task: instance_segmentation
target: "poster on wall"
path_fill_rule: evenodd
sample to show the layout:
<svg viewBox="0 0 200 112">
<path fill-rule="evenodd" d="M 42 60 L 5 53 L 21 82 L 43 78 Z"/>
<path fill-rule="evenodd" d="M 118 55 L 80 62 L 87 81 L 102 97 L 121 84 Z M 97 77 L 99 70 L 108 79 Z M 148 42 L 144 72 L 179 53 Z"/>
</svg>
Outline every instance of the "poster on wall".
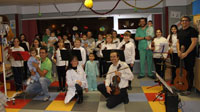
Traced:
<svg viewBox="0 0 200 112">
<path fill-rule="evenodd" d="M 11 29 L 15 29 L 16 27 L 15 28 L 16 25 L 15 20 L 10 20 L 10 25 Z"/>
<path fill-rule="evenodd" d="M 193 21 L 194 25 L 198 30 L 200 33 L 200 14 L 198 15 L 197 15 L 193 17 Z"/>
<path fill-rule="evenodd" d="M 170 14 L 170 18 L 178 18 L 178 20 L 181 16 L 181 12 L 177 11 L 171 11 Z"/>
<path fill-rule="evenodd" d="M 193 21 L 194 27 L 196 27 L 199 33 L 198 38 L 198 47 L 197 51 L 198 53 L 198 57 L 200 57 L 200 14 L 198 15 L 193 16 Z"/>
</svg>

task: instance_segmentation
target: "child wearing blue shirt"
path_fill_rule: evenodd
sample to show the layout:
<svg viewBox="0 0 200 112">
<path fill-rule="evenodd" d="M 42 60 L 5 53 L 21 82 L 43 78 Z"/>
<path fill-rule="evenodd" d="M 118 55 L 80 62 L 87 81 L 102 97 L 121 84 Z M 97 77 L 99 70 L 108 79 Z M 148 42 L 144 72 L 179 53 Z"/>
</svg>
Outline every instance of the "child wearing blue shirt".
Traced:
<svg viewBox="0 0 200 112">
<path fill-rule="evenodd" d="M 98 76 L 99 75 L 97 63 L 95 62 L 94 61 L 95 57 L 93 53 L 90 53 L 89 55 L 89 59 L 86 64 L 85 71 L 85 72 L 87 75 L 88 87 L 89 91 L 96 91 L 97 89 L 97 85 L 96 76 Z"/>
<path fill-rule="evenodd" d="M 31 76 L 27 81 L 27 85 L 29 85 L 30 84 L 38 81 L 40 77 L 39 73 L 35 70 L 37 69 L 32 65 L 33 62 L 38 63 L 39 63 L 39 57 L 37 57 L 37 49 L 35 48 L 31 48 L 30 51 L 31 56 L 28 60 L 27 64 L 30 71 L 31 72 L 35 72 L 35 75 L 31 75 Z"/>
</svg>

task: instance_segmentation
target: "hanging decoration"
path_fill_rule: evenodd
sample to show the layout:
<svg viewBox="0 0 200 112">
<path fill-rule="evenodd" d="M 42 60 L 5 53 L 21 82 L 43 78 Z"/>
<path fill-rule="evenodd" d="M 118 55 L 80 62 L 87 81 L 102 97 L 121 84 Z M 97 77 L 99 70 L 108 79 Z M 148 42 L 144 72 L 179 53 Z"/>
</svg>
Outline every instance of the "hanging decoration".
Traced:
<svg viewBox="0 0 200 112">
<path fill-rule="evenodd" d="M 105 27 L 103 26 L 102 25 L 99 29 L 99 31 L 103 32 L 104 30 L 105 32 Z"/>
<path fill-rule="evenodd" d="M 110 10 L 106 12 L 103 13 L 97 12 L 91 8 L 89 8 L 92 12 L 96 14 L 103 15 L 107 14 L 113 11 L 117 6 L 121 0 L 118 0 L 114 7 Z"/>
<path fill-rule="evenodd" d="M 40 10 L 40 2 L 39 4 L 39 9 L 38 16 L 41 17 L 42 15 L 41 11 Z"/>
<path fill-rule="evenodd" d="M 73 26 L 72 29 L 73 31 L 77 31 L 78 29 L 78 27 L 77 26 Z"/>
<path fill-rule="evenodd" d="M 137 9 L 137 8 L 133 8 L 133 9 L 136 13 Z M 135 1 L 135 7 L 136 5 L 136 0 Z"/>
<path fill-rule="evenodd" d="M 153 8 L 158 5 L 162 2 L 164 1 L 162 0 L 161 0 L 157 3 L 151 6 L 143 8 L 141 7 L 139 7 L 132 5 L 125 0 L 122 0 L 125 4 L 129 6 L 137 9 L 144 10 Z"/>
<path fill-rule="evenodd" d="M 88 26 L 84 26 L 84 29 L 87 30 L 88 28 Z"/>
<path fill-rule="evenodd" d="M 93 1 L 91 0 L 85 0 L 84 5 L 86 6 L 84 7 L 91 8 L 93 7 Z"/>
<path fill-rule="evenodd" d="M 81 5 L 78 10 L 74 13 L 70 15 L 67 15 L 60 11 L 56 4 L 54 2 L 53 4 L 56 10 L 63 16 L 76 16 L 80 11 L 84 3 L 83 1 L 81 4 Z"/>
</svg>

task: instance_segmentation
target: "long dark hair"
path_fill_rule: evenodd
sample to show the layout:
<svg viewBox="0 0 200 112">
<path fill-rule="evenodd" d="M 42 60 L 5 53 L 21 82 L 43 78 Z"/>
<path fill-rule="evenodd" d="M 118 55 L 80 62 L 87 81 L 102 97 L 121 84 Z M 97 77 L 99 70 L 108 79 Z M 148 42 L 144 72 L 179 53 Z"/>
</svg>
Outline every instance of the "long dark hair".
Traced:
<svg viewBox="0 0 200 112">
<path fill-rule="evenodd" d="M 173 27 L 176 28 L 178 34 L 178 29 L 177 25 L 172 25 L 170 29 L 170 34 L 169 41 L 171 44 L 172 40 L 172 36 L 173 32 L 171 31 Z"/>
<path fill-rule="evenodd" d="M 21 42 L 24 41 L 28 41 L 26 39 L 26 35 L 22 33 L 23 34 L 20 34 L 19 38 Z M 21 40 L 21 37 L 24 36 L 24 40 Z"/>
<path fill-rule="evenodd" d="M 36 38 L 33 40 L 32 47 L 36 47 L 34 46 L 34 42 L 36 39 L 39 43 L 39 47 L 41 47 L 40 39 Z"/>
<path fill-rule="evenodd" d="M 72 60 L 77 59 L 78 61 L 78 57 L 73 55 L 71 56 L 70 57 L 68 65 L 67 70 L 71 70 L 73 68 L 71 62 Z"/>
</svg>

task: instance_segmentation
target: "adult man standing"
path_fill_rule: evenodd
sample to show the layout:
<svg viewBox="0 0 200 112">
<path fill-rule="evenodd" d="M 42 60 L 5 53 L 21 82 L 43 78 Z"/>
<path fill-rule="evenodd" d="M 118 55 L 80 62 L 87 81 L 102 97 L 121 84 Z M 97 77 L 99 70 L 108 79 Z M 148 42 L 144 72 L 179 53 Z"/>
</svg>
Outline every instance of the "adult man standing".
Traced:
<svg viewBox="0 0 200 112">
<path fill-rule="evenodd" d="M 40 68 L 38 63 L 34 63 L 33 61 L 32 65 L 36 68 L 36 70 L 39 74 L 40 76 L 39 81 L 32 83 L 31 84 L 27 86 L 26 91 L 26 93 L 31 94 L 38 94 L 39 92 L 39 95 L 43 95 L 44 96 L 43 101 L 48 101 L 50 97 L 48 90 L 48 88 L 50 85 L 52 81 L 51 73 L 52 71 L 52 63 L 48 57 L 46 56 L 48 55 L 47 50 L 46 48 L 40 48 L 40 52 L 41 62 Z M 35 75 L 35 72 L 33 71 L 31 71 L 31 75 Z"/>
<path fill-rule="evenodd" d="M 195 29 L 190 26 L 190 21 L 191 21 L 189 17 L 188 16 L 184 16 L 181 18 L 181 22 L 182 28 L 178 33 L 177 37 L 178 37 L 177 45 L 178 57 L 179 55 L 180 59 L 183 59 L 186 71 L 187 71 L 187 79 L 189 87 L 188 87 L 187 91 L 185 91 L 180 95 L 188 95 L 192 92 L 191 91 L 193 84 L 194 74 L 193 70 L 195 62 L 196 51 L 195 49 L 197 42 L 198 33 Z M 184 46 L 185 48 L 185 52 L 181 53 L 181 46 Z"/>
<path fill-rule="evenodd" d="M 93 51 L 95 47 L 95 40 L 92 36 L 92 32 L 90 31 L 88 31 L 87 33 L 87 37 L 88 43 L 89 41 L 87 48 L 88 46 L 88 49 L 89 53 L 93 53 Z"/>
<path fill-rule="evenodd" d="M 128 85 L 128 81 L 133 79 L 133 74 L 130 69 L 128 65 L 126 63 L 119 60 L 119 56 L 117 52 L 111 52 L 110 54 L 110 58 L 112 62 L 112 64 L 109 69 L 108 73 L 106 77 L 105 84 L 99 84 L 98 86 L 98 90 L 107 98 L 107 102 L 106 106 L 109 108 L 112 108 L 123 102 L 126 104 L 129 102 L 127 90 Z M 115 90 L 111 89 L 111 85 L 116 85 L 114 81 L 112 80 L 114 76 L 116 76 L 120 77 L 120 81 L 118 85 L 120 90 L 120 93 L 117 95 L 112 94 L 112 92 Z"/>
<path fill-rule="evenodd" d="M 148 77 L 152 78 L 153 79 L 155 78 L 152 72 L 152 65 L 153 67 L 152 58 L 152 51 L 149 49 L 146 48 L 148 47 L 147 40 L 151 40 L 153 38 L 151 37 L 146 35 L 146 31 L 148 27 L 146 26 L 146 22 L 145 18 L 141 18 L 139 23 L 140 27 L 138 29 L 137 27 L 135 38 L 135 40 L 139 41 L 138 48 L 140 56 L 140 73 L 138 77 L 137 77 L 138 79 L 146 77 L 145 76 L 145 61 L 147 57 L 148 73 Z"/>
<path fill-rule="evenodd" d="M 43 46 L 47 46 L 49 37 L 50 37 L 50 34 L 51 32 L 49 28 L 47 28 L 46 30 L 45 28 L 45 33 L 42 38 L 42 43 L 41 41 L 42 45 Z"/>
</svg>

